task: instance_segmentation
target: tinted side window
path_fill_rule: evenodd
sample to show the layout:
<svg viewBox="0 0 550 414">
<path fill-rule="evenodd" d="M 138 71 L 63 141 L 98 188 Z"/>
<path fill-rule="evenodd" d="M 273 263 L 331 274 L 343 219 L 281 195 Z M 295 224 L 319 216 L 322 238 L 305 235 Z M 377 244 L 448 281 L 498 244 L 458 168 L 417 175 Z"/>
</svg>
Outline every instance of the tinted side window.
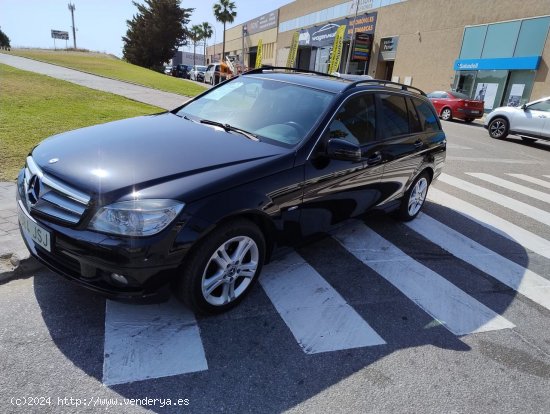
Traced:
<svg viewBox="0 0 550 414">
<path fill-rule="evenodd" d="M 409 130 L 408 112 L 404 96 L 385 94 L 380 94 L 380 118 L 383 122 L 384 127 L 383 128 L 385 138 L 408 134 Z"/>
<path fill-rule="evenodd" d="M 360 145 L 367 144 L 376 140 L 376 126 L 375 103 L 373 94 L 366 94 L 364 95 L 354 96 L 344 103 L 333 120 L 330 125 L 330 137 L 344 139 Z"/>
<path fill-rule="evenodd" d="M 532 110 L 536 110 L 541 111 L 550 112 L 550 100 L 546 100 L 546 101 L 539 102 L 535 104 L 528 106 L 528 109 Z"/>
<path fill-rule="evenodd" d="M 417 113 L 416 109 L 413 104 L 411 98 L 407 98 L 407 105 L 409 117 L 409 122 L 410 132 L 413 133 L 422 132 L 423 130 L 418 113 Z"/>
<path fill-rule="evenodd" d="M 423 130 L 428 132 L 433 131 L 440 131 L 439 125 L 437 121 L 437 117 L 431 105 L 419 99 L 412 98 L 413 103 L 417 110 Z"/>
</svg>

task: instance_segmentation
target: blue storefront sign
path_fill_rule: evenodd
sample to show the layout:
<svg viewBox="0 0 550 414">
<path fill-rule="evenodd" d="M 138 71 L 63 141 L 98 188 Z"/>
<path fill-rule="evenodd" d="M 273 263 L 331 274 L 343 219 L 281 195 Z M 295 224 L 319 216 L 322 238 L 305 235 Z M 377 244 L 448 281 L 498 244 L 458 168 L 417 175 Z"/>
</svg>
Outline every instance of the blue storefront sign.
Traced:
<svg viewBox="0 0 550 414">
<path fill-rule="evenodd" d="M 538 69 L 541 60 L 541 56 L 531 56 L 527 57 L 496 58 L 486 59 L 456 59 L 454 65 L 454 70 L 458 71 L 471 70 L 534 70 Z"/>
</svg>

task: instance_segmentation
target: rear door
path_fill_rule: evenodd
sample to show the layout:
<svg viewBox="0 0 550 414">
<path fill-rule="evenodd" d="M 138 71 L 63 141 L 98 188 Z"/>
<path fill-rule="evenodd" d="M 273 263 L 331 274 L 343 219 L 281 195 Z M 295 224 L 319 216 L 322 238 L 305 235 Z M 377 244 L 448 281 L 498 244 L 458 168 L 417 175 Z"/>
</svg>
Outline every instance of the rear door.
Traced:
<svg viewBox="0 0 550 414">
<path fill-rule="evenodd" d="M 381 150 L 384 168 L 381 188 L 385 189 L 384 201 L 388 202 L 400 198 L 425 163 L 426 153 L 435 145 L 440 144 L 432 137 L 440 132 L 440 125 L 431 105 L 424 101 L 416 98 L 407 97 L 403 95 L 389 92 L 378 94 L 379 121 L 383 132 Z"/>
</svg>

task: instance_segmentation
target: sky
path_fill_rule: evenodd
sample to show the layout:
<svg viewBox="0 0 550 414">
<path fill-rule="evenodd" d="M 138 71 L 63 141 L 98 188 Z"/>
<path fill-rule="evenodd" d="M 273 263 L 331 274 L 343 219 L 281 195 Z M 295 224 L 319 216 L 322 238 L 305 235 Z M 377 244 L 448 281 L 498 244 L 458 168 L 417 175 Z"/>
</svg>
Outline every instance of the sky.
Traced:
<svg viewBox="0 0 550 414">
<path fill-rule="evenodd" d="M 131 0 L 0 0 L 0 28 L 10 39 L 11 47 L 25 47 L 54 48 L 54 41 L 51 37 L 51 29 L 69 32 L 68 46 L 73 47 L 71 15 L 68 7 L 69 1 L 75 5 L 75 19 L 77 47 L 122 56 L 123 43 L 121 38 L 126 34 L 127 27 L 126 23 L 137 11 Z M 237 16 L 233 24 L 227 26 L 227 28 L 240 24 L 292 2 L 292 0 L 233 0 L 236 5 Z M 215 0 L 182 0 L 181 5 L 185 8 L 194 8 L 190 25 L 208 22 L 215 28 L 215 39 L 217 43 L 222 42 L 223 26 L 215 20 L 212 10 Z M 56 47 L 65 47 L 65 41 L 56 39 Z M 214 36 L 207 43 L 214 43 Z M 193 50 L 189 47 L 185 50 Z"/>
</svg>

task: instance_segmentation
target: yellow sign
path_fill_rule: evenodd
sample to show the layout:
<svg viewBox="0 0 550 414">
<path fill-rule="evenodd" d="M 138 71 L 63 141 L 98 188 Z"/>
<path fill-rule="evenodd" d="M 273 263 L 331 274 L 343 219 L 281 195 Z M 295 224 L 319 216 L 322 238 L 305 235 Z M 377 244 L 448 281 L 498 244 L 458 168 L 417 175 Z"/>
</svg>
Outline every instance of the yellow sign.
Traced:
<svg viewBox="0 0 550 414">
<path fill-rule="evenodd" d="M 262 42 L 261 38 L 258 42 L 257 51 L 256 61 L 255 68 L 260 68 L 262 65 Z"/>
<path fill-rule="evenodd" d="M 345 31 L 346 29 L 346 25 L 341 25 L 337 30 L 335 35 L 329 67 L 328 72 L 330 74 L 339 70 L 340 63 L 342 54 L 343 43 Z"/>
<path fill-rule="evenodd" d="M 293 68 L 295 65 L 299 41 L 299 32 L 295 32 L 293 37 L 292 40 L 288 57 L 286 67 Z"/>
</svg>

